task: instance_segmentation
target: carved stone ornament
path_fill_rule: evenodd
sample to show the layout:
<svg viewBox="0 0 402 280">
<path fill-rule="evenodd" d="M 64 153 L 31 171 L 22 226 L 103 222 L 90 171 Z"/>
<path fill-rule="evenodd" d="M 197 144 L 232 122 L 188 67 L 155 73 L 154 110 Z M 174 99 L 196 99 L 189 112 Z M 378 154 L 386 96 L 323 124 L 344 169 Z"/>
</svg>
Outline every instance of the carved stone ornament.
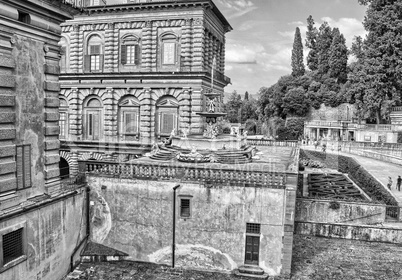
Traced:
<svg viewBox="0 0 402 280">
<path fill-rule="evenodd" d="M 185 25 L 187 26 L 191 25 L 192 19 L 190 18 L 186 18 L 184 21 Z"/>
<path fill-rule="evenodd" d="M 201 18 L 195 18 L 194 21 L 194 25 L 203 25 L 203 19 Z"/>
<path fill-rule="evenodd" d="M 45 44 L 43 47 L 43 49 L 45 52 L 45 53 L 49 52 L 49 46 Z"/>
<path fill-rule="evenodd" d="M 152 27 L 152 22 L 150 21 L 146 21 L 145 23 L 145 27 L 150 28 Z"/>
<path fill-rule="evenodd" d="M 73 31 L 74 31 L 78 32 L 79 30 L 79 26 L 77 25 L 73 25 Z"/>
<path fill-rule="evenodd" d="M 114 23 L 108 23 L 107 26 L 108 29 L 114 29 Z"/>
<path fill-rule="evenodd" d="M 12 36 L 10 39 L 10 43 L 14 45 L 16 43 L 16 39 L 15 36 Z"/>
</svg>

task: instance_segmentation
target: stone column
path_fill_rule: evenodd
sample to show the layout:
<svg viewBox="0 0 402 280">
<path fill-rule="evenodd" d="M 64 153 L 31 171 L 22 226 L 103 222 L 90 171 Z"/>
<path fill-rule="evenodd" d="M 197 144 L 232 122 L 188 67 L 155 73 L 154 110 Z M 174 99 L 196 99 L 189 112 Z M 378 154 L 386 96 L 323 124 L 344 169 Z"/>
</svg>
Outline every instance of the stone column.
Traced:
<svg viewBox="0 0 402 280">
<path fill-rule="evenodd" d="M 114 43 L 114 25 L 113 23 L 109 23 L 108 22 L 107 27 L 105 34 L 105 42 L 104 63 L 104 72 L 113 72 L 113 68 L 114 64 L 115 63 L 119 64 L 117 59 L 116 61 L 114 55 L 115 54 Z"/>
<path fill-rule="evenodd" d="M 158 67 L 157 62 L 158 64 L 158 53 L 157 49 L 158 45 L 158 29 L 157 22 L 152 22 L 151 43 L 152 43 L 151 48 L 151 67 L 152 71 L 157 71 Z"/>
<path fill-rule="evenodd" d="M 180 106 L 179 113 L 179 130 L 188 129 L 190 128 L 191 124 L 191 100 L 190 87 L 185 87 L 187 88 L 183 88 L 183 92 L 181 93 L 179 102 Z"/>
<path fill-rule="evenodd" d="M 200 88 L 198 89 L 193 89 L 191 96 L 191 129 L 190 134 L 198 134 L 203 132 L 203 118 L 195 113 L 202 112 L 203 104 L 203 98 L 202 89 Z"/>
<path fill-rule="evenodd" d="M 69 100 L 69 108 L 70 106 L 69 115 L 69 140 L 74 141 L 75 139 L 76 141 L 78 136 L 82 134 L 81 124 L 80 107 L 81 104 L 79 100 L 79 95 L 78 88 L 74 87 L 75 88 L 71 88 L 71 93 L 69 94 L 73 97 Z"/>
<path fill-rule="evenodd" d="M 103 136 L 103 140 L 108 141 L 115 141 L 118 139 L 114 139 L 117 134 L 117 129 L 114 125 L 114 119 L 116 116 L 116 114 L 113 109 L 115 101 L 114 98 L 114 91 L 112 87 L 107 87 L 106 90 L 103 107 L 104 107 L 104 111 Z"/>
<path fill-rule="evenodd" d="M 117 25 L 118 24 L 114 24 L 113 38 L 113 45 L 112 43 L 113 49 L 112 48 L 113 57 L 113 61 L 112 63 L 114 72 L 118 72 L 119 70 L 119 29 Z"/>
<path fill-rule="evenodd" d="M 147 21 L 146 23 L 145 21 L 145 26 L 143 27 L 142 48 L 142 59 L 141 66 L 142 70 L 147 71 L 151 71 L 152 51 L 152 23 L 151 21 Z"/>
<path fill-rule="evenodd" d="M 205 50 L 204 51 L 205 45 L 205 32 L 204 23 L 202 18 L 195 18 L 193 24 L 193 65 L 193 71 L 202 71 L 205 64 L 204 60 Z"/>
<path fill-rule="evenodd" d="M 77 25 L 73 25 L 73 29 L 71 33 L 70 46 L 70 68 L 72 72 L 77 73 L 78 71 L 78 63 L 79 57 L 78 59 L 79 51 L 79 26 Z"/>
<path fill-rule="evenodd" d="M 182 39 L 181 50 L 183 59 L 182 63 L 183 69 L 182 67 L 181 71 L 190 71 L 191 67 L 191 53 L 192 48 L 191 27 L 191 19 L 185 19 L 184 24 L 182 28 L 183 30 Z"/>
<path fill-rule="evenodd" d="M 142 93 L 140 103 L 141 101 L 140 114 L 140 142 L 143 144 L 152 144 L 155 140 L 155 135 L 154 131 L 155 127 L 154 122 L 154 116 L 152 116 L 152 102 L 151 89 L 149 88 L 144 88 Z"/>
<path fill-rule="evenodd" d="M 78 35 L 78 72 L 83 72 L 84 66 L 83 68 L 83 63 L 84 55 L 86 52 L 86 50 L 84 48 L 84 32 L 79 32 Z"/>
</svg>

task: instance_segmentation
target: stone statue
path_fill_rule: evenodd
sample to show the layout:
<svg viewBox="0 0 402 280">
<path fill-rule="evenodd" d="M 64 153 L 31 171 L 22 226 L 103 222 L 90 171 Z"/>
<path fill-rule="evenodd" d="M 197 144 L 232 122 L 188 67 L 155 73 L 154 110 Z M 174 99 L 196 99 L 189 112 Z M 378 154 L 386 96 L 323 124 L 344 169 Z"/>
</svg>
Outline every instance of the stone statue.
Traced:
<svg viewBox="0 0 402 280">
<path fill-rule="evenodd" d="M 182 129 L 183 138 L 186 139 L 188 138 L 189 129 L 187 127 L 186 129 Z"/>
<path fill-rule="evenodd" d="M 247 138 L 248 134 L 248 131 L 246 130 L 244 130 L 243 135 L 243 137 Z"/>
<path fill-rule="evenodd" d="M 215 99 L 209 99 L 208 102 L 208 112 L 215 112 L 215 105 L 216 107 L 215 103 Z"/>
</svg>

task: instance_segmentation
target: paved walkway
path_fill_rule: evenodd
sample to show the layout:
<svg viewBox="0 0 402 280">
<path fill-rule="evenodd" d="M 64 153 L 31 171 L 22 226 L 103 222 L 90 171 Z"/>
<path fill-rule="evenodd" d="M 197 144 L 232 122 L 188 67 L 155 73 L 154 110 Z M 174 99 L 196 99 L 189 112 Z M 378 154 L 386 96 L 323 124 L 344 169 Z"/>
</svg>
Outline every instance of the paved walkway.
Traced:
<svg viewBox="0 0 402 280">
<path fill-rule="evenodd" d="M 402 175 L 402 166 L 395 164 L 381 161 L 366 157 L 356 155 L 343 152 L 333 151 L 327 148 L 327 153 L 337 154 L 352 157 L 358 162 L 380 182 L 387 190 L 388 176 L 392 178 L 393 183 L 391 187 L 391 192 L 398 202 L 399 206 L 402 206 L 402 185 L 401 187 L 401 191 L 396 190 L 396 183 L 398 175 Z M 301 148 L 303 149 L 314 150 L 314 145 L 302 145 Z M 321 147 L 316 149 L 321 151 Z"/>
</svg>

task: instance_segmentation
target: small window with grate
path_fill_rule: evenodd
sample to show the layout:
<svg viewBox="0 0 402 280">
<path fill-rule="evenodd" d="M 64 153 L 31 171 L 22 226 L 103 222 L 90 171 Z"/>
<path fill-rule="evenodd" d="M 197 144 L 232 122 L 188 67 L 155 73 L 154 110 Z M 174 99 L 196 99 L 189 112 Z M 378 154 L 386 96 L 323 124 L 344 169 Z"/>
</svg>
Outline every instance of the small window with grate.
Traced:
<svg viewBox="0 0 402 280">
<path fill-rule="evenodd" d="M 181 199 L 180 200 L 180 217 L 185 218 L 189 218 L 191 215 L 190 203 L 190 199 L 188 198 L 183 198 Z"/>
<path fill-rule="evenodd" d="M 13 231 L 3 235 L 2 238 L 3 244 L 2 242 L 3 256 L 3 266 L 12 261 L 24 255 L 23 242 L 23 228 L 20 228 L 20 229 Z"/>
<path fill-rule="evenodd" d="M 247 223 L 246 228 L 246 233 L 256 234 L 260 234 L 261 229 L 261 225 L 256 223 Z"/>
</svg>

